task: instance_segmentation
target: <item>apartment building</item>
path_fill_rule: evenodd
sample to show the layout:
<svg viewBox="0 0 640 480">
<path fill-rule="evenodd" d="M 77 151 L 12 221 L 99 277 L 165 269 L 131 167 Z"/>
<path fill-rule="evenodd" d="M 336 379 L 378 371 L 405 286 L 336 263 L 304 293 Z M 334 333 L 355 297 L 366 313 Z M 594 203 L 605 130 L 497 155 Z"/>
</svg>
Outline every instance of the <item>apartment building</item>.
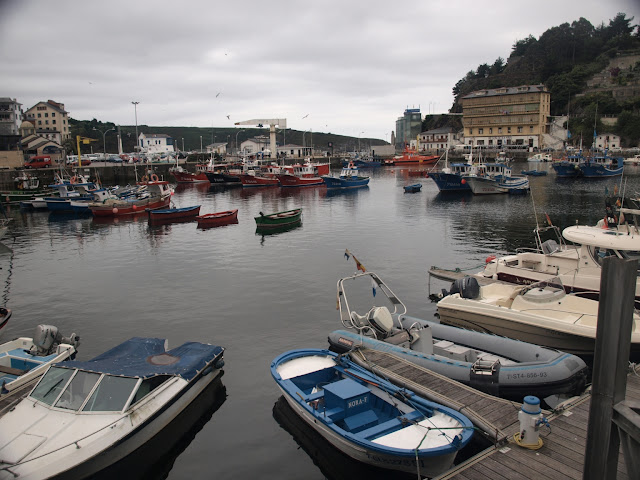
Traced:
<svg viewBox="0 0 640 480">
<path fill-rule="evenodd" d="M 14 99 L 4 97 L 0 97 L 0 135 L 19 135 L 19 130 L 22 120 L 21 104 Z"/>
<path fill-rule="evenodd" d="M 36 133 L 43 137 L 54 141 L 60 144 L 70 138 L 70 133 L 68 113 L 64 108 L 64 104 L 59 103 L 49 99 L 47 102 L 40 102 L 27 110 L 24 115 L 25 119 L 32 123 L 36 129 Z"/>
<path fill-rule="evenodd" d="M 412 109 L 406 108 L 403 115 L 396 120 L 396 130 L 395 145 L 397 151 L 402 151 L 405 147 L 416 148 L 417 144 L 417 138 L 421 131 L 422 123 L 422 119 L 420 109 Z"/>
<path fill-rule="evenodd" d="M 442 151 L 450 148 L 454 145 L 460 143 L 459 134 L 450 127 L 443 127 L 419 133 L 418 139 L 419 140 L 418 147 L 418 151 Z"/>
<path fill-rule="evenodd" d="M 523 85 L 515 87 L 507 87 L 475 91 L 461 98 L 461 102 L 463 109 L 463 122 L 465 142 L 473 147 L 502 148 L 511 146 L 525 148 L 545 148 L 543 135 L 549 134 L 550 116 L 550 94 L 544 85 Z"/>
</svg>

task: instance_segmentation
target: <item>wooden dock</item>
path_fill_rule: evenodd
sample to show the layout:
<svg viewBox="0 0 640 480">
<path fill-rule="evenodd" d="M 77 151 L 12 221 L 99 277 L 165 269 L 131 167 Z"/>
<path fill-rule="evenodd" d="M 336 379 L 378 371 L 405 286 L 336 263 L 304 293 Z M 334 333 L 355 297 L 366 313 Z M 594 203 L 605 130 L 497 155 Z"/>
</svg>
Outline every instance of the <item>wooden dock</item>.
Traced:
<svg viewBox="0 0 640 480">
<path fill-rule="evenodd" d="M 587 393 L 563 403 L 561 410 L 543 412 L 551 428 L 541 427 L 540 436 L 544 444 L 539 450 L 533 450 L 518 446 L 513 437 L 519 430 L 518 412 L 521 404 L 488 395 L 407 361 L 390 353 L 363 349 L 351 356 L 354 361 L 397 384 L 402 385 L 434 401 L 442 403 L 463 413 L 483 432 L 493 445 L 438 477 L 439 480 L 450 479 L 469 480 L 490 478 L 510 480 L 514 478 L 535 479 L 583 479 L 587 428 L 591 395 Z M 640 400 L 640 375 L 630 374 L 627 381 L 627 400 Z M 629 479 L 621 452 L 617 468 L 617 479 Z"/>
</svg>

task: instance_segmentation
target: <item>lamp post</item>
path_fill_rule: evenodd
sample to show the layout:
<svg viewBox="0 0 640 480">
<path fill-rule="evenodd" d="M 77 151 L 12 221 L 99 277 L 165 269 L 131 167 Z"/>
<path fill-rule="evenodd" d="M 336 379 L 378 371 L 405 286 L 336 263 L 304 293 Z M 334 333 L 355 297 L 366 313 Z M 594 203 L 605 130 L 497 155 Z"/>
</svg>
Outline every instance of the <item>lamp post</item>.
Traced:
<svg viewBox="0 0 640 480">
<path fill-rule="evenodd" d="M 201 154 L 203 149 L 202 144 L 202 136 L 200 136 L 200 152 Z"/>
<path fill-rule="evenodd" d="M 239 130 L 236 134 L 236 153 L 240 152 L 239 151 L 238 144 L 238 134 L 244 131 L 245 130 Z"/>
<path fill-rule="evenodd" d="M 102 132 L 95 127 L 93 127 L 93 130 L 98 131 L 98 132 L 103 134 L 103 161 L 106 161 L 106 133 L 108 133 L 110 131 L 114 131 L 117 129 L 113 128 L 109 129 L 103 132 Z"/>
<path fill-rule="evenodd" d="M 130 102 L 133 104 L 134 104 L 135 120 L 136 136 L 136 147 L 137 148 L 133 149 L 137 151 L 139 148 L 138 129 L 137 122 L 137 105 L 141 102 L 135 101 Z"/>
<path fill-rule="evenodd" d="M 311 131 L 312 130 L 308 130 L 304 132 L 303 133 L 303 150 L 305 153 L 306 155 L 306 150 L 305 135 L 306 133 Z"/>
<path fill-rule="evenodd" d="M 358 134 L 358 154 L 360 151 L 360 135 L 366 132 L 363 131 Z"/>
<path fill-rule="evenodd" d="M 184 138 L 182 138 L 182 151 L 183 153 L 185 149 L 184 146 Z"/>
</svg>

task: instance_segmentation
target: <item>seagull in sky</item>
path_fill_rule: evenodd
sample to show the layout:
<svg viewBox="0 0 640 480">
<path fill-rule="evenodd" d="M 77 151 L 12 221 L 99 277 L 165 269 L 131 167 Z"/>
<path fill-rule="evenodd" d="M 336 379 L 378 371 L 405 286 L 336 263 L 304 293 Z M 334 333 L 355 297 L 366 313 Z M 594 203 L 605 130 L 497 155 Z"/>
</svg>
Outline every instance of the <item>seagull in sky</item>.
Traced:
<svg viewBox="0 0 640 480">
<path fill-rule="evenodd" d="M 304 119 L 308 117 L 309 115 L 310 114 L 307 114 L 301 118 Z"/>
<path fill-rule="evenodd" d="M 219 91 L 216 95 L 216 98 L 222 93 L 220 92 Z"/>
<path fill-rule="evenodd" d="M 227 119 L 230 119 L 230 115 L 227 115 Z"/>
</svg>

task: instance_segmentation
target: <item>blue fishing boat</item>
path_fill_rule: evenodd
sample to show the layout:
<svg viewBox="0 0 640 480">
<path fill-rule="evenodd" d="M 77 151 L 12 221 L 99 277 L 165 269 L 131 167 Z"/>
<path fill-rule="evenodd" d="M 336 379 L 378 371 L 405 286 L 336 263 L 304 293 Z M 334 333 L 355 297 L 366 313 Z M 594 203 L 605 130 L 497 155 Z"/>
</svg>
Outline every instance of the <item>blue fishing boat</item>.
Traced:
<svg viewBox="0 0 640 480">
<path fill-rule="evenodd" d="M 328 189 L 341 188 L 355 188 L 364 187 L 368 185 L 370 177 L 359 175 L 359 169 L 353 163 L 349 163 L 346 167 L 343 168 L 339 177 L 327 175 L 322 176 L 322 180 L 326 185 Z"/>
<path fill-rule="evenodd" d="M 523 194 L 527 193 L 530 189 L 529 182 L 527 176 L 512 176 L 504 178 L 498 180 L 497 183 L 498 188 L 509 194 Z"/>
<path fill-rule="evenodd" d="M 422 185 L 423 184 L 418 183 L 416 184 L 415 184 L 404 186 L 404 189 L 405 193 L 415 193 L 421 191 Z"/>
<path fill-rule="evenodd" d="M 462 163 L 456 163 L 448 164 L 448 149 L 445 153 L 445 166 L 439 171 L 428 172 L 425 176 L 427 178 L 432 178 L 436 184 L 440 192 L 466 192 L 471 191 L 469 184 L 465 181 L 462 180 L 464 176 L 472 173 L 473 169 L 471 154 L 469 156 L 469 161 Z"/>
<path fill-rule="evenodd" d="M 568 155 L 560 160 L 552 162 L 552 167 L 556 173 L 557 177 L 562 178 L 574 178 L 581 175 L 581 171 L 579 165 L 585 161 L 581 151 L 575 154 Z"/>
<path fill-rule="evenodd" d="M 351 458 L 377 467 L 415 473 L 428 477 L 437 476 L 451 467 L 458 452 L 472 439 L 473 428 L 469 419 L 457 411 L 420 397 L 414 392 L 394 385 L 352 362 L 348 356 L 321 349 L 302 349 L 289 351 L 275 358 L 271 365 L 271 373 L 292 409 L 326 440 Z"/>
<path fill-rule="evenodd" d="M 186 207 L 151 210 L 147 209 L 148 216 L 150 222 L 176 222 L 190 220 L 195 220 L 200 211 L 200 205 Z"/>
<path fill-rule="evenodd" d="M 588 157 L 579 166 L 582 176 L 586 178 L 600 178 L 618 176 L 622 175 L 623 171 L 624 161 L 623 157 L 611 157 L 606 151 L 602 154 Z"/>
</svg>

